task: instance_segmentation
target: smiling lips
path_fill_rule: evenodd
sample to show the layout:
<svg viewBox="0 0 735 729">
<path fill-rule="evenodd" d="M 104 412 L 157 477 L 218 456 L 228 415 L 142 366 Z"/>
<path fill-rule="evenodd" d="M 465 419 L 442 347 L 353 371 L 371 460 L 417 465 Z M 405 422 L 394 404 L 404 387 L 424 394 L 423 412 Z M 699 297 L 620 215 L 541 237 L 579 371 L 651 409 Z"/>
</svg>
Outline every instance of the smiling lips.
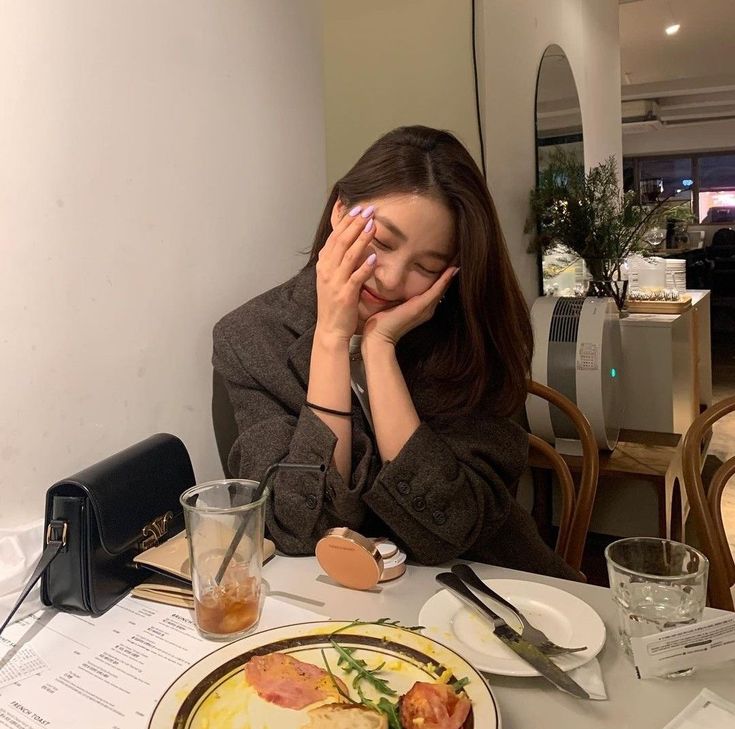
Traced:
<svg viewBox="0 0 735 729">
<path fill-rule="evenodd" d="M 401 302 L 397 300 L 391 300 L 385 299 L 376 294 L 373 290 L 368 287 L 363 285 L 361 293 L 369 302 L 382 305 L 396 305 Z"/>
</svg>

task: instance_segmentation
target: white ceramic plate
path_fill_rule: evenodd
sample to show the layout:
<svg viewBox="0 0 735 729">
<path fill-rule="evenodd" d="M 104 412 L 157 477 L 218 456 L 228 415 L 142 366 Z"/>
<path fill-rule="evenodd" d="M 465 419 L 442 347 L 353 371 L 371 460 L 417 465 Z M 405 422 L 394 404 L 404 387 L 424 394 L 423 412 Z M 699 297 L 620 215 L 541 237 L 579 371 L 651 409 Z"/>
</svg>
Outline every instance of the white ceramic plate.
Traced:
<svg viewBox="0 0 735 729">
<path fill-rule="evenodd" d="M 279 651 L 324 668 L 322 649 L 332 671 L 350 686 L 353 680 L 337 667 L 338 655 L 330 643 L 330 634 L 347 623 L 342 622 L 322 621 L 285 626 L 257 633 L 224 646 L 187 669 L 168 689 L 156 707 L 149 724 L 149 729 L 237 729 L 250 726 L 245 709 L 238 706 L 238 695 L 242 695 L 242 667 L 252 656 Z M 354 657 L 363 659 L 372 666 L 385 661 L 385 668 L 380 674 L 400 696 L 409 690 L 415 681 L 436 682 L 448 669 L 454 678 L 468 678 L 463 690 L 472 702 L 473 709 L 464 726 L 486 729 L 500 729 L 500 718 L 494 697 L 485 679 L 466 661 L 448 648 L 418 633 L 389 625 L 363 624 L 338 633 L 335 637 L 342 647 L 358 649 Z"/>
<path fill-rule="evenodd" d="M 552 642 L 568 647 L 587 646 L 586 651 L 554 657 L 554 661 L 564 672 L 579 667 L 597 655 L 603 647 L 606 635 L 605 626 L 598 614 L 584 601 L 564 591 L 542 583 L 504 579 L 488 579 L 484 582 L 518 608 L 533 625 L 544 631 Z M 491 624 L 465 606 L 450 591 L 442 590 L 429 599 L 420 610 L 419 623 L 427 628 L 424 632 L 454 650 L 480 670 L 495 674 L 511 676 L 538 676 L 538 672 L 494 636 Z M 521 629 L 519 622 L 507 609 L 484 596 L 491 608 L 514 628 Z"/>
</svg>

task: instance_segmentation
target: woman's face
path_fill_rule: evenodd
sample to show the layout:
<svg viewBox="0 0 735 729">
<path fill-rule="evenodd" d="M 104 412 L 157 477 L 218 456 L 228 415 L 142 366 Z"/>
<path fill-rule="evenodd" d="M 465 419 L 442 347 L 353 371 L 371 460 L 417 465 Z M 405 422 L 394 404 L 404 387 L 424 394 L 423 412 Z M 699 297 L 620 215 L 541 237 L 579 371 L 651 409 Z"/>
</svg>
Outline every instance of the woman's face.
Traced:
<svg viewBox="0 0 735 729">
<path fill-rule="evenodd" d="M 377 257 L 373 273 L 361 290 L 358 308 L 358 316 L 361 324 L 377 312 L 392 308 L 426 291 L 455 259 L 456 249 L 453 240 L 453 220 L 449 209 L 441 202 L 433 198 L 415 194 L 399 194 L 361 201 L 363 207 L 374 205 L 375 237 L 365 254 L 376 253 Z M 333 226 L 348 210 L 340 201 L 336 202 L 332 215 Z"/>
</svg>

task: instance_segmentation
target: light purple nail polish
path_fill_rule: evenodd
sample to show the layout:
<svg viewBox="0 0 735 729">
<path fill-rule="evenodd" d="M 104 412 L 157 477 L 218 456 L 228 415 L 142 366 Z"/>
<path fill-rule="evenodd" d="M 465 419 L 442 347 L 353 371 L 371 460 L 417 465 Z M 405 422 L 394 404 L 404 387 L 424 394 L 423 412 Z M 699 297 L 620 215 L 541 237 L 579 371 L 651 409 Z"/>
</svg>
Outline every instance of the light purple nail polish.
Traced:
<svg viewBox="0 0 735 729">
<path fill-rule="evenodd" d="M 352 217 L 356 217 L 360 212 L 363 208 L 359 205 L 358 205 L 353 208 L 353 209 L 349 211 L 348 215 Z"/>
<path fill-rule="evenodd" d="M 372 230 L 374 223 L 373 219 L 371 218 L 367 223 L 364 228 L 364 232 L 368 232 Z"/>
<path fill-rule="evenodd" d="M 362 218 L 366 218 L 370 217 L 373 213 L 375 209 L 373 205 L 369 205 L 362 213 Z"/>
<path fill-rule="evenodd" d="M 366 260 L 369 265 L 373 265 L 376 261 L 377 257 L 376 253 L 373 253 L 368 256 Z"/>
</svg>

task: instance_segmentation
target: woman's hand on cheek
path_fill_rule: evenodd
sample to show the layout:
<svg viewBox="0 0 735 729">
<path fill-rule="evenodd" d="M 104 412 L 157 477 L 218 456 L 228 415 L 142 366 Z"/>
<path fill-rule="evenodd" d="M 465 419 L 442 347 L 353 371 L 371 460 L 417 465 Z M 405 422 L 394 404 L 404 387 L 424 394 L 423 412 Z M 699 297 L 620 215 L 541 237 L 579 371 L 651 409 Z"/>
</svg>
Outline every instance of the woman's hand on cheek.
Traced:
<svg viewBox="0 0 735 729">
<path fill-rule="evenodd" d="M 404 335 L 413 329 L 431 319 L 441 298 L 445 293 L 454 275 L 459 271 L 459 267 L 448 267 L 428 290 L 421 294 L 416 296 L 393 308 L 379 312 L 373 315 L 366 321 L 363 333 L 364 337 L 363 342 L 368 338 L 385 342 L 395 346 Z"/>
<path fill-rule="evenodd" d="M 320 336 L 347 342 L 357 329 L 360 288 L 372 275 L 376 258 L 374 254 L 366 256 L 367 249 L 374 236 L 373 207 L 363 209 L 358 206 L 354 208 L 339 221 L 320 252 L 316 268 L 317 314 L 317 332 Z"/>
</svg>

